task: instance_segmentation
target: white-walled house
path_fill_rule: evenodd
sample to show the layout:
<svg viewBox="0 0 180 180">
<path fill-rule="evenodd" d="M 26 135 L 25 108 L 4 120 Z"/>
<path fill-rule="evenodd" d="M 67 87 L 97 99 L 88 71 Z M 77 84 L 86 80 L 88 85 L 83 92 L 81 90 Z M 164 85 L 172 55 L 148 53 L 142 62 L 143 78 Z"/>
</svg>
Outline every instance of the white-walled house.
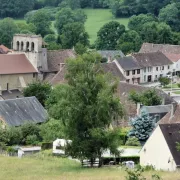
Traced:
<svg viewBox="0 0 180 180">
<path fill-rule="evenodd" d="M 117 65 L 123 74 L 126 78 L 128 83 L 134 84 L 138 83 L 144 83 L 157 81 L 159 78 L 160 77 L 165 77 L 173 72 L 173 62 L 161 52 L 154 52 L 152 53 L 139 53 L 133 54 L 130 56 L 120 58 L 115 60 L 116 65 Z"/>
<path fill-rule="evenodd" d="M 174 171 L 180 168 L 180 152 L 176 149 L 177 144 L 175 143 L 180 142 L 180 124 L 159 124 L 156 128 L 143 147 L 140 152 L 140 165 L 144 166 L 149 165 L 151 165 L 157 170 Z"/>
</svg>

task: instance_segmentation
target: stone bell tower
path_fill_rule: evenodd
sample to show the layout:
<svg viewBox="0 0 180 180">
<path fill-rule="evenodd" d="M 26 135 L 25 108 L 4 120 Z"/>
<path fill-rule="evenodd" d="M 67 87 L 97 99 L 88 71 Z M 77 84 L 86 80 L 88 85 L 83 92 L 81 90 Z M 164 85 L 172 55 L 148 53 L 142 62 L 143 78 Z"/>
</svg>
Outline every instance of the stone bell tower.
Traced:
<svg viewBox="0 0 180 180">
<path fill-rule="evenodd" d="M 43 41 L 41 36 L 40 35 L 24 34 L 15 34 L 13 38 L 13 49 L 14 53 L 20 54 L 24 53 L 32 64 L 37 70 L 41 69 L 46 70 L 47 68 L 47 49 L 42 47 L 43 45 Z"/>
</svg>

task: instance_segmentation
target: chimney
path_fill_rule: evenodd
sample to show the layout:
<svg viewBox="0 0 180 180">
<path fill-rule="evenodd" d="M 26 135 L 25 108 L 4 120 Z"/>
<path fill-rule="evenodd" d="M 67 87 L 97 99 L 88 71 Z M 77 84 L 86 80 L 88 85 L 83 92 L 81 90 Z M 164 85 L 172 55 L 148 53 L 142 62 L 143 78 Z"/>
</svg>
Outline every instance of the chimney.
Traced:
<svg viewBox="0 0 180 180">
<path fill-rule="evenodd" d="M 176 109 L 176 103 L 174 102 L 173 101 L 171 111 L 171 115 L 170 119 L 173 117 Z"/>
<path fill-rule="evenodd" d="M 137 103 L 137 115 L 140 115 L 141 104 L 139 103 Z"/>
</svg>

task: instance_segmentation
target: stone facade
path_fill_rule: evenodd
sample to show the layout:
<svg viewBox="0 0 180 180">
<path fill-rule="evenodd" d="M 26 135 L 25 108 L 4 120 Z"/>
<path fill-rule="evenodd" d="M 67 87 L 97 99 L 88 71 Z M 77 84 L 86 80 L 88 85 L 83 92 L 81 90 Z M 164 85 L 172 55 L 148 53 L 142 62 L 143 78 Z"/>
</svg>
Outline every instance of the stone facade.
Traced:
<svg viewBox="0 0 180 180">
<path fill-rule="evenodd" d="M 13 53 L 22 54 L 20 53 L 25 53 L 25 54 L 34 67 L 38 70 L 41 69 L 46 70 L 48 69 L 47 64 L 47 52 L 46 48 L 42 48 L 43 44 L 43 41 L 41 36 L 39 35 L 19 34 L 15 34 L 13 38 Z"/>
<path fill-rule="evenodd" d="M 10 90 L 17 89 L 21 90 L 34 80 L 36 80 L 37 76 L 37 74 L 35 73 L 30 73 L 28 74 L 12 74 L 4 75 L 0 75 L 0 83 L 1 91 L 4 90 Z"/>
</svg>

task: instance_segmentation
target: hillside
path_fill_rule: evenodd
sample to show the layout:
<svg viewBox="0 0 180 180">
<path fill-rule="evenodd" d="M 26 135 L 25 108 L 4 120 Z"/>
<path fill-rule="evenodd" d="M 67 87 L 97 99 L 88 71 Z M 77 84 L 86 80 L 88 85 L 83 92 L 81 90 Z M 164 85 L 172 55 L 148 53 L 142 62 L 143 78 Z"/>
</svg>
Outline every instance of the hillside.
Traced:
<svg viewBox="0 0 180 180">
<path fill-rule="evenodd" d="M 114 18 L 110 10 L 111 9 L 86 9 L 84 10 L 87 15 L 87 20 L 85 24 L 86 30 L 89 34 L 91 43 L 93 43 L 96 39 L 97 33 L 99 30 L 104 24 L 109 22 L 113 20 L 117 21 L 122 24 L 126 26 L 127 27 L 129 19 L 127 18 Z"/>
</svg>

